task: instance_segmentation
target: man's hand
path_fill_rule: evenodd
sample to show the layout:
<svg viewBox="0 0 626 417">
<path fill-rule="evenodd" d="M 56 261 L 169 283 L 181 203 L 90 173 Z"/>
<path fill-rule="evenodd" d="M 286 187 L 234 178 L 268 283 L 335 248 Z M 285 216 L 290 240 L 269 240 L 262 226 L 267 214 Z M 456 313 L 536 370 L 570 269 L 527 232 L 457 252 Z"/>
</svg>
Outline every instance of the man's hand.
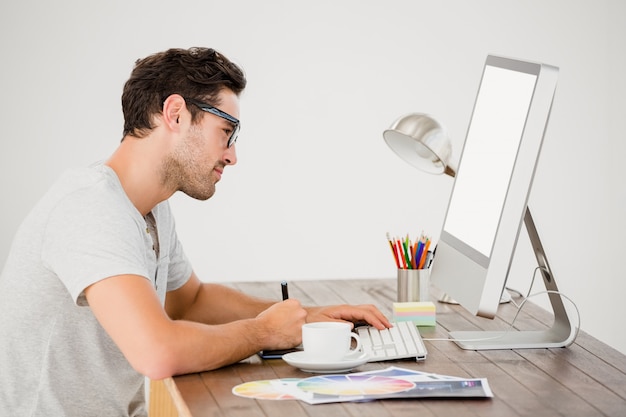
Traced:
<svg viewBox="0 0 626 417">
<path fill-rule="evenodd" d="M 282 302 L 276 303 L 258 315 L 256 319 L 260 322 L 259 328 L 264 330 L 261 335 L 264 339 L 263 343 L 267 349 L 287 349 L 299 345 L 301 342 L 302 330 L 301 332 L 302 325 L 306 323 L 307 312 L 296 299 L 289 299 Z"/>
<path fill-rule="evenodd" d="M 387 318 L 373 305 L 334 305 L 336 306 L 316 307 L 307 307 L 308 314 L 306 318 L 306 322 L 333 321 L 346 321 L 354 323 L 361 322 L 366 322 L 371 325 L 380 330 L 387 328 L 393 327 Z"/>
</svg>

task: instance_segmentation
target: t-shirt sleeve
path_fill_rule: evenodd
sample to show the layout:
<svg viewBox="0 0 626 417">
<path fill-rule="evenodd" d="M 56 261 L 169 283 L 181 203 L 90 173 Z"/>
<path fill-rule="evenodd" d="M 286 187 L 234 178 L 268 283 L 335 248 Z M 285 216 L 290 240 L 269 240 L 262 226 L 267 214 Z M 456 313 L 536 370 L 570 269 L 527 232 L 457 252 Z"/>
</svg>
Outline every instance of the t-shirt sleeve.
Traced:
<svg viewBox="0 0 626 417">
<path fill-rule="evenodd" d="M 44 235 L 42 245 L 42 260 L 59 278 L 68 290 L 75 302 L 81 306 L 86 301 L 81 297 L 85 288 L 105 278 L 128 274 L 149 277 L 142 238 L 141 226 L 125 207 L 106 201 L 110 194 L 95 192 L 91 189 L 77 191 L 60 201 L 51 212 Z"/>
</svg>

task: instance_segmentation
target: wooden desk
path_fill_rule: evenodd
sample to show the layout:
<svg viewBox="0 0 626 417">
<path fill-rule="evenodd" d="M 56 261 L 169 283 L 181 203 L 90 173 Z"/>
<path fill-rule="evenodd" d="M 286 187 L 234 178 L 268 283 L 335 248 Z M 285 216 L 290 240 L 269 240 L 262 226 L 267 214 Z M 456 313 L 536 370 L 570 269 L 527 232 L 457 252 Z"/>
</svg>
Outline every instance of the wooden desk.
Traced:
<svg viewBox="0 0 626 417">
<path fill-rule="evenodd" d="M 310 405 L 297 401 L 254 400 L 235 396 L 231 392 L 232 387 L 244 382 L 267 379 L 308 377 L 312 375 L 293 368 L 281 360 L 262 360 L 254 356 L 238 364 L 214 371 L 175 377 L 164 382 L 180 416 L 237 416 L 248 417 L 259 416 L 286 417 L 309 416 L 335 417 L 340 416 L 499 416 L 626 416 L 626 356 L 581 331 L 574 345 L 567 348 L 493 351 L 464 351 L 450 341 L 425 341 L 429 354 L 424 362 L 406 361 L 364 364 L 355 371 L 379 370 L 392 364 L 422 371 L 465 377 L 487 377 L 495 398 L 474 400 L 383 400 L 371 402 Z M 290 282 L 290 296 L 301 300 L 305 305 L 352 304 L 373 303 L 391 318 L 391 305 L 396 295 L 395 280 L 337 280 L 339 281 Z M 458 306 L 437 303 L 437 327 L 420 329 L 424 338 L 447 338 L 447 330 L 506 329 L 504 320 L 511 321 L 516 310 L 513 305 L 502 305 L 495 321 L 477 318 Z M 525 330 L 538 328 L 551 320 L 551 315 L 531 303 L 527 303 L 517 320 L 516 327 Z M 280 287 L 277 282 L 267 283 L 237 283 L 233 287 L 263 297 L 280 299 Z"/>
</svg>

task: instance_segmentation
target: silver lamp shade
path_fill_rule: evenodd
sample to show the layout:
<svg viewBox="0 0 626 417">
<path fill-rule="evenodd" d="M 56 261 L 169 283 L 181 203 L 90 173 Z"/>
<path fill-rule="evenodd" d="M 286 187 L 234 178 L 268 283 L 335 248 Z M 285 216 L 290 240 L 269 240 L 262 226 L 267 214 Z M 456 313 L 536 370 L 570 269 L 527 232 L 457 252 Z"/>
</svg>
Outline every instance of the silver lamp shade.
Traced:
<svg viewBox="0 0 626 417">
<path fill-rule="evenodd" d="M 444 128 L 433 118 L 427 114 L 417 113 L 412 113 L 401 117 L 394 122 L 391 127 L 383 132 L 383 136 L 388 146 L 401 158 L 410 164 L 426 172 L 434 174 L 440 174 L 444 173 L 453 177 L 455 176 L 455 168 L 450 165 L 452 150 L 451 143 Z"/>
</svg>

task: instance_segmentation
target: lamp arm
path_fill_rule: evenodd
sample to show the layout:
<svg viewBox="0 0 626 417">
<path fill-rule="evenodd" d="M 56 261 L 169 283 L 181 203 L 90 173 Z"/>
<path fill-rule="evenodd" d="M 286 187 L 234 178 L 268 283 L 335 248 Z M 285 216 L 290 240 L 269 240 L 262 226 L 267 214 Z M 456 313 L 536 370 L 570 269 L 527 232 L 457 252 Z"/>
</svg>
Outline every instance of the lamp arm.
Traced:
<svg viewBox="0 0 626 417">
<path fill-rule="evenodd" d="M 457 170 L 457 166 L 451 161 L 449 161 L 449 162 L 446 166 L 444 172 L 444 174 L 448 175 L 454 178 L 456 175 Z"/>
</svg>

